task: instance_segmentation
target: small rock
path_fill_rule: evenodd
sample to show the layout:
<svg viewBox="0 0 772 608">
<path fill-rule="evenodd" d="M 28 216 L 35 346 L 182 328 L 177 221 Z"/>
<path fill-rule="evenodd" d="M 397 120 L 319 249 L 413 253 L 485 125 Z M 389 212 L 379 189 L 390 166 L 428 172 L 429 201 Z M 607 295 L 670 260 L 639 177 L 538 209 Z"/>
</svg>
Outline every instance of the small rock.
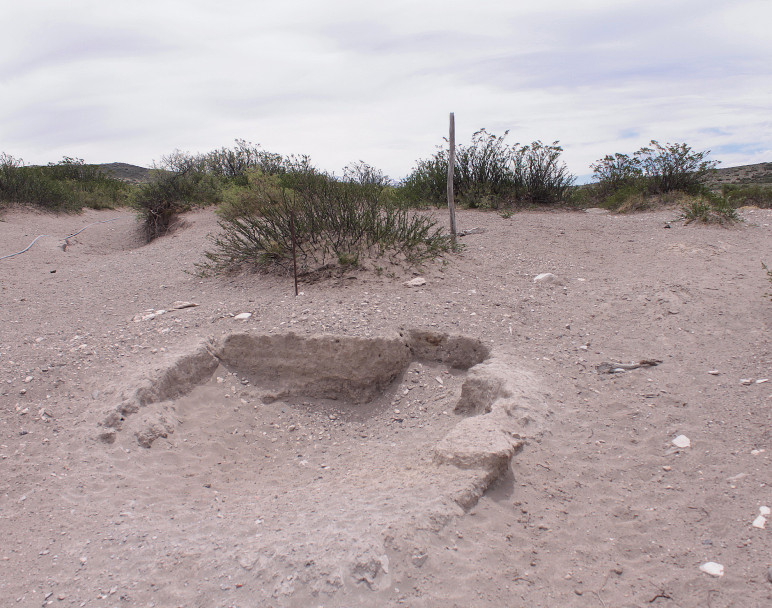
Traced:
<svg viewBox="0 0 772 608">
<path fill-rule="evenodd" d="M 667 472 L 671 471 L 671 466 L 666 465 L 662 467 L 663 470 Z"/>
<path fill-rule="evenodd" d="M 172 308 L 175 309 L 179 310 L 198 306 L 198 304 L 196 303 L 185 301 L 176 301 L 172 304 Z"/>
<path fill-rule="evenodd" d="M 765 506 L 762 506 L 759 508 L 760 514 L 765 516 L 770 515 L 772 511 L 769 507 Z"/>
<path fill-rule="evenodd" d="M 24 383 L 30 383 L 33 379 L 33 377 L 32 376 L 28 376 L 24 378 Z"/>
<path fill-rule="evenodd" d="M 765 529 L 766 523 L 766 519 L 763 515 L 759 515 L 752 523 L 752 527 L 760 529 Z"/>
<path fill-rule="evenodd" d="M 772 567 L 770 567 L 767 572 L 767 578 L 768 582 L 772 583 Z"/>
<path fill-rule="evenodd" d="M 743 385 L 750 385 L 754 383 L 753 379 L 747 378 L 743 378 L 745 379 L 740 379 L 740 383 Z"/>
<path fill-rule="evenodd" d="M 247 320 L 252 317 L 252 313 L 244 312 L 245 313 L 240 313 L 234 316 L 234 320 Z"/>
<path fill-rule="evenodd" d="M 552 273 L 542 273 L 534 277 L 533 282 L 553 282 L 557 277 Z"/>
<path fill-rule="evenodd" d="M 411 287 L 416 287 L 426 285 L 426 279 L 422 277 L 417 277 L 403 283 L 404 286 Z"/>
<path fill-rule="evenodd" d="M 689 448 L 691 444 L 689 438 L 684 435 L 678 435 L 672 442 L 673 445 L 679 448 Z"/>
<path fill-rule="evenodd" d="M 720 577 L 724 575 L 724 566 L 720 564 L 713 562 L 707 562 L 701 565 L 699 569 L 703 572 L 711 576 L 716 577 Z"/>
<path fill-rule="evenodd" d="M 708 374 L 716 376 L 720 375 L 720 372 L 717 370 L 711 370 L 707 372 Z"/>
<path fill-rule="evenodd" d="M 757 379 L 755 382 L 756 384 L 760 384 L 765 383 L 769 381 L 769 379 L 765 378 L 761 379 Z"/>
</svg>

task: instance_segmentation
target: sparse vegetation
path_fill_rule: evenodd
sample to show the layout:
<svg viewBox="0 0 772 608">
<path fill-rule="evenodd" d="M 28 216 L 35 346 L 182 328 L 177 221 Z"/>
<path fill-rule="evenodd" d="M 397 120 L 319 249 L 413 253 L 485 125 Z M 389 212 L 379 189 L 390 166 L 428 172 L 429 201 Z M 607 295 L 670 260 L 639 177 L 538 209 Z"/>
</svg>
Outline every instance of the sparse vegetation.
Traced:
<svg viewBox="0 0 772 608">
<path fill-rule="evenodd" d="M 338 180 L 311 167 L 301 171 L 298 167 L 270 177 L 256 170 L 248 175 L 249 185 L 246 190 L 231 193 L 220 211 L 222 233 L 213 239 L 215 250 L 206 253 L 208 262 L 201 267 L 203 273 L 234 269 L 246 265 L 269 271 L 289 271 L 292 267 L 293 232 L 299 272 L 307 272 L 335 266 L 346 268 L 356 267 L 367 257 L 389 256 L 393 261 L 414 264 L 440 256 L 452 248 L 450 237 L 437 227 L 431 219 L 383 199 L 382 194 L 387 185 L 370 169 L 361 165 L 347 180 Z"/>
<path fill-rule="evenodd" d="M 3 153 L 0 156 L 0 205 L 23 204 L 33 205 L 50 211 L 65 212 L 78 212 L 84 207 L 97 208 L 110 208 L 126 203 L 129 189 L 126 184 L 105 174 L 95 165 L 88 165 L 81 159 L 65 157 L 58 163 L 52 163 L 46 166 L 26 166 L 22 160 Z"/>
<path fill-rule="evenodd" d="M 682 206 L 681 215 L 685 225 L 694 222 L 706 224 L 712 224 L 725 225 L 740 221 L 740 218 L 735 208 L 724 198 L 708 191 L 704 191 L 698 195 L 693 197 Z"/>
<path fill-rule="evenodd" d="M 482 128 L 474 134 L 468 146 L 458 145 L 454 170 L 454 187 L 458 204 L 467 208 L 498 209 L 524 204 L 552 205 L 564 201 L 574 180 L 564 163 L 560 162 L 561 147 L 555 142 L 549 146 L 537 140 L 526 146 L 506 144 L 507 131 L 499 137 Z M 403 196 L 413 204 L 428 204 L 440 206 L 446 201 L 447 183 L 448 150 L 440 147 L 431 159 L 419 160 L 411 173 L 400 185 Z"/>
<path fill-rule="evenodd" d="M 766 266 L 766 265 L 763 261 L 761 264 L 763 269 L 766 271 L 768 281 L 772 284 L 772 269 Z M 765 297 L 771 298 L 769 299 L 772 300 L 772 291 L 765 293 Z"/>
<path fill-rule="evenodd" d="M 721 192 L 724 198 L 735 207 L 739 207 L 747 205 L 753 205 L 762 208 L 772 208 L 772 185 L 766 184 L 725 184 L 721 186 Z"/>
</svg>

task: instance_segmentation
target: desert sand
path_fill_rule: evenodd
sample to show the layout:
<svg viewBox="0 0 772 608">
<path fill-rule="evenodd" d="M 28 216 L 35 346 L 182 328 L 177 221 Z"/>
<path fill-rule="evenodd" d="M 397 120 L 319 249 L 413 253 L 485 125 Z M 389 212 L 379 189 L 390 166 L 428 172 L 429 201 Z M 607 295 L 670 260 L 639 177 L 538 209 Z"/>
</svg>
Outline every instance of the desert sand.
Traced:
<svg viewBox="0 0 772 608">
<path fill-rule="evenodd" d="M 218 225 L 211 209 L 189 213 L 171 234 L 144 245 L 131 210 L 107 210 L 60 216 L 16 208 L 0 214 L 0 259 L 0 294 L 0 606 L 177 606 L 642 607 L 759 607 L 772 605 L 772 516 L 763 516 L 772 504 L 772 303 L 762 261 L 772 266 L 772 209 L 742 209 L 743 222 L 728 228 L 681 223 L 675 208 L 630 215 L 574 211 L 526 211 L 507 217 L 465 210 L 458 213 L 464 252 L 415 270 L 352 270 L 342 276 L 302 283 L 296 298 L 291 278 L 252 273 L 203 278 L 195 271 Z M 468 341 L 464 357 L 452 357 L 454 340 Z M 193 371 L 179 367 L 197 353 L 202 364 Z M 700 570 L 710 562 L 721 565 L 721 577 Z M 405 286 L 419 276 L 425 285 Z"/>
</svg>

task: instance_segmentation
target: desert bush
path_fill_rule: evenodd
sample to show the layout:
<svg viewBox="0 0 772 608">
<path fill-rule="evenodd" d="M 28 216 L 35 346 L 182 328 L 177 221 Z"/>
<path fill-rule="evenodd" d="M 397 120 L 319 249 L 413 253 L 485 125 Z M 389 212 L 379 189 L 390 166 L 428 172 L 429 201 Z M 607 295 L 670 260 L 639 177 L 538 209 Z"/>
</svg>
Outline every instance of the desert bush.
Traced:
<svg viewBox="0 0 772 608">
<path fill-rule="evenodd" d="M 356 265 L 365 257 L 388 256 L 412 264 L 436 257 L 452 248 L 450 237 L 434 226 L 434 221 L 396 205 L 384 204 L 371 184 L 340 181 L 318 171 L 297 171 L 291 176 L 292 188 L 286 186 L 286 174 L 272 177 L 256 174 L 252 176 L 248 193 L 243 193 L 220 211 L 222 232 L 212 240 L 216 249 L 206 253 L 207 262 L 199 268 L 204 272 L 219 272 L 247 265 L 268 271 L 289 271 L 292 267 L 293 228 L 299 272 L 307 272 L 329 265 L 347 266 Z"/>
<path fill-rule="evenodd" d="M 574 176 L 570 174 L 565 164 L 560 162 L 560 155 L 563 150 L 557 141 L 550 145 L 546 145 L 539 141 L 534 141 L 529 145 L 516 149 L 514 157 L 514 173 L 515 193 L 517 200 L 542 205 L 551 205 L 563 201 L 575 180 Z"/>
<path fill-rule="evenodd" d="M 453 175 L 455 195 L 459 205 L 471 208 L 489 208 L 498 209 L 519 203 L 553 204 L 566 199 L 574 179 L 560 159 L 562 150 L 557 141 L 548 146 L 537 140 L 526 146 L 506 143 L 507 131 L 501 137 L 482 129 L 474 133 L 470 145 L 458 145 Z M 419 161 L 409 176 L 400 184 L 400 188 L 408 199 L 440 206 L 447 200 L 448 149 L 438 148 L 431 159 Z"/>
<path fill-rule="evenodd" d="M 725 184 L 721 186 L 721 193 L 733 206 L 738 207 L 746 205 L 754 205 L 763 208 L 772 208 L 772 186 L 756 184 Z"/>
<path fill-rule="evenodd" d="M 763 269 L 766 271 L 768 281 L 772 284 L 772 269 L 766 266 L 766 265 L 763 261 L 761 264 Z M 770 292 L 765 293 L 765 297 L 771 298 L 769 299 L 772 300 L 772 291 Z"/>
<path fill-rule="evenodd" d="M 647 147 L 643 147 L 631 156 L 619 153 L 608 155 L 591 165 L 597 185 L 597 192 L 600 200 L 607 206 L 619 206 L 626 198 L 633 196 L 663 194 L 676 191 L 697 194 L 703 189 L 702 185 L 708 173 L 714 169 L 719 162 L 706 160 L 710 152 L 706 151 L 697 152 L 685 143 L 668 144 L 662 145 L 653 139 Z"/>
<path fill-rule="evenodd" d="M 221 183 L 208 171 L 201 157 L 194 156 L 178 151 L 162 158 L 160 165 L 155 166 L 148 182 L 139 186 L 135 192 L 134 203 L 139 210 L 143 223 L 143 229 L 148 242 L 168 232 L 180 212 L 189 210 L 194 206 L 218 203 L 221 198 Z"/>
<path fill-rule="evenodd" d="M 599 195 L 604 198 L 616 194 L 620 191 L 625 190 L 638 192 L 643 188 L 642 180 L 643 172 L 638 157 L 619 153 L 606 156 L 590 166 L 594 173 L 593 177 L 597 182 Z"/>
<path fill-rule="evenodd" d="M 30 204 L 52 211 L 80 211 L 83 207 L 100 208 L 111 208 L 126 202 L 129 189 L 128 185 L 103 173 L 98 166 L 85 164 L 83 160 L 64 156 L 62 161 L 44 166 L 25 166 L 22 160 L 3 153 L 0 157 L 0 204 Z"/>
<path fill-rule="evenodd" d="M 699 195 L 693 196 L 682 206 L 681 213 L 681 217 L 685 225 L 694 222 L 706 224 L 714 224 L 725 225 L 740 221 L 740 218 L 734 206 L 724 198 L 708 191 L 703 191 Z"/>
</svg>

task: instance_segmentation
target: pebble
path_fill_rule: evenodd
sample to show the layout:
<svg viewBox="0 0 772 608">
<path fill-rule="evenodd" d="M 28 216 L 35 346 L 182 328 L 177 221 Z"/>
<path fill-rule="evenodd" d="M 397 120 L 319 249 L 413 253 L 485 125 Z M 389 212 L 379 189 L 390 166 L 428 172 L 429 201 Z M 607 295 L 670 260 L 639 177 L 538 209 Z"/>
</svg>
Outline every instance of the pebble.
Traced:
<svg viewBox="0 0 772 608">
<path fill-rule="evenodd" d="M 720 577 L 724 575 L 724 566 L 715 562 L 706 562 L 700 566 L 699 570 L 713 577 Z"/>
<path fill-rule="evenodd" d="M 552 273 L 542 273 L 534 277 L 533 282 L 551 282 L 555 280 L 556 276 Z"/>
<path fill-rule="evenodd" d="M 750 385 L 754 382 L 753 379 L 747 378 L 743 378 L 745 379 L 740 379 L 740 383 L 743 385 Z"/>
<path fill-rule="evenodd" d="M 689 438 L 684 435 L 678 435 L 672 442 L 673 445 L 679 448 L 686 448 L 690 447 L 691 443 Z"/>
<path fill-rule="evenodd" d="M 240 313 L 234 316 L 234 320 L 248 320 L 252 315 L 252 313 L 244 312 L 245 313 Z"/>
<path fill-rule="evenodd" d="M 417 277 L 403 283 L 404 286 L 409 287 L 416 287 L 426 285 L 426 279 L 422 277 Z"/>
<path fill-rule="evenodd" d="M 772 567 L 770 567 L 767 572 L 767 579 L 771 584 L 772 582 Z"/>
<path fill-rule="evenodd" d="M 716 376 L 720 375 L 720 374 L 719 370 L 711 370 L 707 372 L 708 374 Z"/>
<path fill-rule="evenodd" d="M 756 519 L 752 522 L 752 526 L 755 528 L 761 529 L 765 529 L 767 519 L 762 515 L 760 515 L 756 517 Z"/>
</svg>

